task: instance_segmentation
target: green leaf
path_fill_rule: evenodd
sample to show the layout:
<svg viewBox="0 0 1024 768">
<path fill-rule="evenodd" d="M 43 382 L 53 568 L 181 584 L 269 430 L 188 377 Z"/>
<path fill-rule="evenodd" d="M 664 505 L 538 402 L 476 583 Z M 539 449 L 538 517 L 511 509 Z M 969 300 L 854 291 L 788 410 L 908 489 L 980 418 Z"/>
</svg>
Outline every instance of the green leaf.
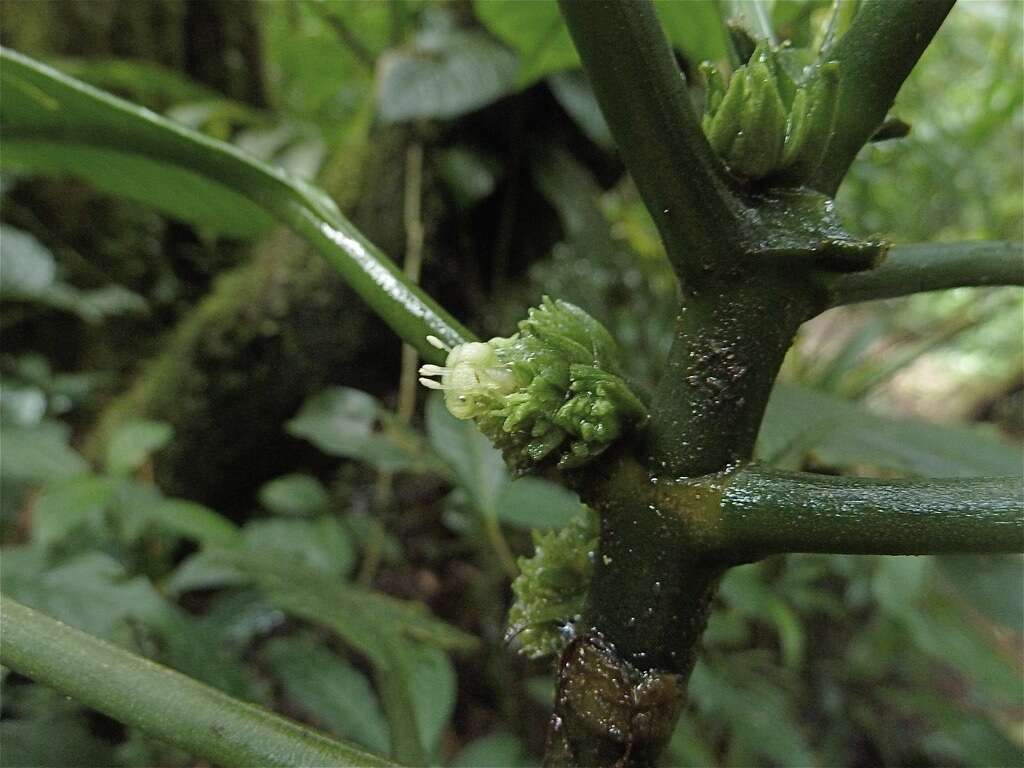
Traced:
<svg viewBox="0 0 1024 768">
<path fill-rule="evenodd" d="M 350 739 L 380 754 L 386 753 L 389 745 L 389 729 L 376 694 L 367 678 L 347 661 L 331 651 L 308 635 L 275 638 L 263 649 L 272 672 L 281 684 L 286 697 L 316 724 L 339 736 Z"/>
<path fill-rule="evenodd" d="M 136 622 L 148 628 L 163 631 L 172 617 L 171 608 L 156 591 L 148 580 L 140 576 L 130 577 L 119 563 L 101 552 L 90 552 L 79 556 L 58 567 L 31 575 L 25 571 L 5 575 L 4 584 L 5 593 L 45 613 L 91 634 L 107 639 L 124 641 L 131 637 L 129 624 Z"/>
<path fill-rule="evenodd" d="M 443 732 L 454 711 L 457 688 L 455 671 L 448 654 L 438 648 L 419 643 L 404 643 L 394 648 L 394 653 L 400 655 L 411 704 L 415 717 L 420 742 L 428 755 L 435 755 L 439 748 Z"/>
<path fill-rule="evenodd" d="M 82 175 L 110 191 L 169 209 L 223 232 L 258 235 L 272 217 L 288 225 L 331 262 L 373 310 L 429 361 L 440 362 L 442 355 L 425 340 L 432 334 L 449 344 L 457 344 L 472 336 L 406 277 L 403 273 L 345 219 L 326 193 L 261 162 L 230 145 L 215 140 L 87 86 L 7 48 L 0 50 L 0 85 L 3 91 L 0 107 L 5 149 L 0 158 L 4 170 Z"/>
<path fill-rule="evenodd" d="M 934 558 L 941 574 L 971 608 L 982 613 L 1003 627 L 1024 637 L 1024 557 L 1017 555 L 944 555 Z"/>
<path fill-rule="evenodd" d="M 1018 451 L 996 439 L 973 429 L 877 416 L 846 400 L 809 389 L 787 384 L 778 384 L 772 394 L 758 440 L 759 457 L 774 463 L 786 458 L 799 464 L 804 456 L 810 454 L 819 462 L 833 467 L 869 466 L 911 475 L 939 477 L 1016 475 L 1020 473 L 1021 457 Z"/>
<path fill-rule="evenodd" d="M 56 282 L 56 263 L 50 251 L 32 235 L 5 224 L 0 224 L 0 296 L 7 298 L 31 298 L 45 293 Z"/>
<path fill-rule="evenodd" d="M 568 71 L 554 74 L 548 77 L 547 82 L 556 99 L 589 139 L 602 148 L 611 149 L 614 145 L 610 129 L 585 76 L 582 71 Z"/>
<path fill-rule="evenodd" d="M 3 448 L 3 458 L 0 464 L 0 476 L 6 482 L 26 482 L 59 481 L 68 479 L 88 471 L 88 466 L 84 459 L 68 444 L 70 429 L 61 422 L 45 420 L 35 425 L 26 427 L 4 423 L 0 426 Z"/>
<path fill-rule="evenodd" d="M 428 399 L 426 410 L 426 426 L 429 441 L 436 451 L 451 467 L 458 483 L 465 491 L 476 508 L 487 517 L 494 517 L 497 513 L 498 501 L 508 481 L 508 475 L 501 454 L 471 421 L 457 419 L 448 412 L 441 397 L 433 396 Z"/>
<path fill-rule="evenodd" d="M 555 0 L 533 0 L 527 3 L 516 0 L 475 0 L 474 9 L 477 16 L 490 32 L 507 44 L 517 53 L 519 64 L 517 81 L 520 88 L 524 88 L 550 73 L 579 67 L 579 59 Z"/>
<path fill-rule="evenodd" d="M 172 439 L 173 428 L 168 423 L 146 420 L 131 420 L 121 425 L 111 436 L 106 448 L 105 467 L 109 472 L 119 474 L 130 474 L 143 465 L 151 455 L 158 451 Z"/>
<path fill-rule="evenodd" d="M 259 492 L 259 500 L 263 507 L 272 512 L 283 515 L 296 516 L 313 516 L 326 512 L 329 505 L 329 494 L 319 480 L 310 475 L 296 473 L 277 478 L 263 485 Z"/>
<path fill-rule="evenodd" d="M 204 545 L 216 545 L 229 546 L 238 540 L 238 528 L 228 519 L 199 503 L 183 499 L 158 496 L 154 500 L 138 513 L 164 531 L 194 540 Z"/>
<path fill-rule="evenodd" d="M 221 184 L 211 181 L 200 173 L 146 157 L 82 143 L 35 139 L 5 130 L 5 148 L 2 164 L 4 170 L 47 174 L 56 176 L 69 175 L 84 179 L 98 191 L 149 205 L 166 215 L 229 237 L 255 240 L 270 229 L 272 221 L 265 211 L 244 196 Z M 4 102 L 11 100 L 10 109 L 20 109 L 18 88 L 5 88 Z"/>
<path fill-rule="evenodd" d="M 378 103 L 380 115 L 384 121 L 393 123 L 421 119 L 451 119 L 480 108 L 512 92 L 515 86 L 516 68 L 515 57 L 483 32 L 453 29 L 447 22 L 438 22 L 430 25 L 416 37 L 411 50 L 399 49 L 383 54 L 378 61 Z"/>
<path fill-rule="evenodd" d="M 34 717 L 6 717 L 0 724 L 0 743 L 4 744 L 0 755 L 0 765 L 4 768 L 25 768 L 29 766 L 77 766 L 81 768 L 105 768 L 116 764 L 111 745 L 93 734 L 84 713 L 76 712 L 41 713 Z"/>
<path fill-rule="evenodd" d="M 497 500 L 496 512 L 498 519 L 504 523 L 522 528 L 535 529 L 561 528 L 581 512 L 582 505 L 577 495 L 565 488 L 549 481 L 534 477 L 523 477 L 508 483 L 503 489 Z"/>
<path fill-rule="evenodd" d="M 113 501 L 122 481 L 118 478 L 84 473 L 65 482 L 50 484 L 39 497 L 33 509 L 33 539 L 45 548 L 63 540 L 82 526 L 98 528 L 103 524 L 105 511 Z"/>
<path fill-rule="evenodd" d="M 510 733 L 498 732 L 476 739 L 461 750 L 451 764 L 452 768 L 518 768 L 528 765 L 525 748 L 520 738 Z"/>
<path fill-rule="evenodd" d="M 355 551 L 347 533 L 335 518 L 322 517 L 315 520 L 283 519 L 253 520 L 244 527 L 243 536 L 246 545 L 250 550 L 272 553 L 276 559 L 303 565 L 327 576 L 342 576 L 348 573 L 355 563 Z"/>
<path fill-rule="evenodd" d="M 725 26 L 722 22 L 716 0 L 688 0 L 684 3 L 677 0 L 655 0 L 656 9 L 667 37 L 677 47 L 695 64 L 705 60 L 718 61 L 727 58 L 729 43 Z"/>
<path fill-rule="evenodd" d="M 382 471 L 432 472 L 444 475 L 448 471 L 416 432 L 402 425 L 383 409 L 375 398 L 362 391 L 345 387 L 333 387 L 309 398 L 296 416 L 285 425 L 289 433 L 308 440 L 327 454 L 365 462 Z"/>
</svg>

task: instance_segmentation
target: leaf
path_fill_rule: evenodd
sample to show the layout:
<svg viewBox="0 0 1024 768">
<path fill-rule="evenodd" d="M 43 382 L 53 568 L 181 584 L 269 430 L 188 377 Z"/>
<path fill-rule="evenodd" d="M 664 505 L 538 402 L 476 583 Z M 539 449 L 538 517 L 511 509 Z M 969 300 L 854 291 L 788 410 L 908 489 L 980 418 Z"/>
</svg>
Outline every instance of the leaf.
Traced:
<svg viewBox="0 0 1024 768">
<path fill-rule="evenodd" d="M 56 263 L 50 251 L 32 235 L 5 224 L 0 224 L 0 296 L 7 298 L 29 298 L 41 295 L 56 282 Z"/>
<path fill-rule="evenodd" d="M 244 527 L 243 536 L 245 544 L 250 550 L 271 553 L 277 559 L 303 565 L 327 576 L 342 576 L 348 573 L 355 563 L 355 550 L 346 532 L 336 518 L 322 517 L 315 520 L 273 519 L 252 521 Z"/>
<path fill-rule="evenodd" d="M 4 591 L 16 599 L 87 633 L 117 642 L 129 638 L 129 623 L 138 623 L 150 629 L 161 631 L 166 629 L 172 617 L 171 608 L 156 591 L 148 580 L 141 576 L 130 577 L 118 562 L 101 552 L 89 552 L 53 569 L 40 572 L 30 577 L 28 573 L 5 574 Z"/>
<path fill-rule="evenodd" d="M 408 677 L 407 682 L 421 742 L 428 755 L 434 755 L 438 750 L 443 732 L 454 711 L 456 699 L 457 683 L 455 671 L 448 654 L 438 648 L 423 644 L 403 644 L 397 651 L 402 654 Z"/>
<path fill-rule="evenodd" d="M 561 528 L 581 512 L 582 505 L 577 495 L 565 488 L 549 481 L 533 477 L 523 477 L 510 482 L 503 489 L 497 501 L 496 512 L 498 519 L 504 523 L 527 529 L 536 528 L 540 529 Z"/>
<path fill-rule="evenodd" d="M 204 545 L 230 545 L 236 541 L 239 535 L 237 527 L 228 519 L 199 503 L 183 499 L 158 497 L 138 513 L 166 532 L 194 540 Z"/>
<path fill-rule="evenodd" d="M 588 138 L 602 148 L 611 149 L 614 145 L 610 129 L 585 76 L 582 71 L 568 71 L 554 74 L 548 77 L 547 82 L 553 94 L 560 104 Z"/>
<path fill-rule="evenodd" d="M 283 515 L 296 516 L 313 516 L 326 512 L 329 505 L 329 494 L 320 481 L 310 475 L 296 473 L 277 478 L 260 487 L 259 500 L 263 507 L 272 512 Z"/>
<path fill-rule="evenodd" d="M 0 723 L 0 743 L 4 744 L 0 755 L 0 765 L 4 768 L 25 768 L 29 766 L 76 766 L 82 768 L 104 768 L 116 764 L 110 744 L 96 737 L 91 731 L 84 713 L 74 712 L 58 712 L 29 717 L 4 718 Z"/>
<path fill-rule="evenodd" d="M 345 219 L 331 198 L 321 190 L 266 165 L 238 149 L 87 86 L 16 52 L 2 47 L 0 122 L 3 126 L 4 148 L 0 161 L 2 169 L 57 174 L 72 172 L 92 180 L 110 191 L 190 215 L 217 231 L 258 236 L 272 217 L 288 225 L 326 257 L 370 307 L 428 360 L 437 363 L 442 355 L 425 341 L 430 334 L 450 344 L 461 343 L 469 334 Z"/>
<path fill-rule="evenodd" d="M 517 768 L 528 765 L 525 748 L 520 738 L 510 733 L 498 732 L 477 739 L 465 746 L 451 763 L 452 768 Z"/>
<path fill-rule="evenodd" d="M 1020 473 L 1021 459 L 1020 453 L 998 440 L 966 427 L 953 427 L 908 420 L 885 418 L 873 414 L 846 400 L 809 389 L 787 384 L 778 384 L 772 394 L 758 440 L 758 455 L 769 461 L 776 462 L 785 457 L 800 459 L 809 452 L 819 462 L 839 468 L 862 465 L 913 475 L 941 477 L 1015 475 Z"/>
<path fill-rule="evenodd" d="M 286 424 L 286 430 L 291 434 L 308 440 L 327 454 L 365 462 L 382 471 L 395 472 L 400 471 L 447 474 L 447 470 L 417 433 L 393 420 L 375 398 L 362 391 L 345 387 L 333 387 L 309 398 L 296 416 Z"/>
<path fill-rule="evenodd" d="M 579 59 L 555 0 L 533 0 L 527 3 L 516 0 L 475 0 L 474 9 L 477 16 L 489 31 L 511 47 L 517 54 L 519 60 L 517 83 L 522 89 L 550 73 L 579 67 Z"/>
<path fill-rule="evenodd" d="M 387 753 L 389 745 L 389 729 L 376 694 L 367 678 L 347 661 L 331 651 L 308 635 L 276 638 L 266 645 L 263 650 L 273 674 L 279 681 L 287 698 L 318 725 L 341 737 L 349 738 L 379 754 Z"/>
<path fill-rule="evenodd" d="M 494 517 L 497 513 L 498 501 L 508 481 L 508 475 L 501 455 L 471 421 L 458 420 L 450 414 L 439 396 L 430 396 L 426 408 L 426 427 L 429 441 L 436 451 L 451 467 L 458 483 L 466 492 L 474 506 L 486 517 Z"/>
<path fill-rule="evenodd" d="M 143 465 L 151 455 L 158 451 L 169 442 L 173 434 L 173 428 L 167 423 L 140 419 L 125 422 L 112 434 L 106 448 L 105 465 L 107 471 L 117 474 L 130 474 Z"/>
<path fill-rule="evenodd" d="M 39 497 L 33 509 L 33 539 L 45 548 L 63 540 L 82 526 L 98 528 L 102 526 L 106 509 L 112 503 L 121 484 L 120 479 L 108 476 L 84 474 L 64 482 L 50 484 Z"/>
<path fill-rule="evenodd" d="M 1024 637 L 1024 557 L 1017 555 L 987 555 L 943 555 L 935 558 L 940 573 L 971 608 L 984 614 L 1003 627 Z"/>
<path fill-rule="evenodd" d="M 726 28 L 723 23 L 715 0 L 688 0 L 684 3 L 677 0 L 656 0 L 655 6 L 664 31 L 671 42 L 677 47 L 695 64 L 705 60 L 717 61 L 727 58 L 729 44 Z"/>
<path fill-rule="evenodd" d="M 149 205 L 166 215 L 231 238 L 254 239 L 269 231 L 272 222 L 269 216 L 253 202 L 226 186 L 210 180 L 197 172 L 139 155 L 87 144 L 28 138 L 6 130 L 2 166 L 5 170 L 38 173 L 57 176 L 70 175 L 83 179 L 98 191 Z M 17 88 L 5 88 L 4 101 L 12 100 L 11 111 L 19 109 Z"/>
<path fill-rule="evenodd" d="M 68 445 L 70 430 L 65 424 L 55 421 L 45 420 L 35 425 L 26 427 L 5 422 L 0 426 L 3 448 L 3 456 L 0 465 L 0 476 L 6 482 L 24 482 L 63 481 L 86 472 L 89 467 L 82 457 Z"/>
<path fill-rule="evenodd" d="M 446 24 L 437 23 L 427 28 L 416 37 L 412 48 L 389 51 L 378 59 L 378 104 L 381 117 L 386 122 L 393 123 L 419 119 L 451 119 L 473 111 L 513 92 L 516 81 L 516 58 L 483 32 L 452 29 Z"/>
</svg>

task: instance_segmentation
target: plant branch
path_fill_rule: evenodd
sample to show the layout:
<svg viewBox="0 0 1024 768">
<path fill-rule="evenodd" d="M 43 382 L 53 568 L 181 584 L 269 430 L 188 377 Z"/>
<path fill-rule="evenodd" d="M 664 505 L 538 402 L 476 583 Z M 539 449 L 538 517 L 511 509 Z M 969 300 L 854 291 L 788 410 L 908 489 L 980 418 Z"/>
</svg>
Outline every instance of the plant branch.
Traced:
<svg viewBox="0 0 1024 768">
<path fill-rule="evenodd" d="M 387 766 L 393 764 L 372 754 L 334 740 L 252 704 L 234 698 L 190 678 L 68 626 L 4 596 L 0 602 L 0 660 L 5 666 L 126 724 L 131 725 L 214 764 L 226 766 Z"/>
<path fill-rule="evenodd" d="M 840 66 L 839 121 L 824 160 L 811 183 L 812 187 L 832 197 L 859 151 L 885 119 L 902 85 L 954 5 L 955 0 L 865 0 L 848 31 L 835 46 L 822 52 L 820 61 L 838 61 Z"/>
<path fill-rule="evenodd" d="M 653 5 L 647 0 L 559 0 L 561 9 L 597 99 L 612 132 L 621 155 L 663 239 L 669 257 L 678 273 L 698 278 L 702 269 L 726 262 L 735 251 L 743 231 L 743 207 L 728 186 L 726 172 L 708 144 L 690 102 L 685 81 L 657 19 Z"/>
<path fill-rule="evenodd" d="M 902 245 L 893 247 L 881 266 L 868 271 L 829 276 L 828 288 L 831 306 L 909 295 L 915 293 L 959 287 L 980 286 L 1024 285 L 1024 243 L 1000 241 Z"/>
<path fill-rule="evenodd" d="M 714 534 L 722 551 L 740 555 L 744 561 L 785 552 L 911 555 L 947 553 L 985 553 L 1024 552 L 1024 477 L 883 480 L 785 472 L 750 467 L 733 474 L 721 496 L 720 517 Z"/>
<path fill-rule="evenodd" d="M 343 216 L 326 193 L 263 163 L 235 147 L 199 133 L 73 79 L 5 47 L 0 50 L 0 78 L 5 92 L 0 107 L 3 126 L 5 167 L 14 161 L 31 170 L 64 172 L 68 169 L 47 166 L 44 158 L 61 156 L 69 152 L 102 150 L 160 164 L 214 182 L 248 199 L 302 236 L 338 270 L 359 296 L 402 338 L 432 362 L 443 362 L 445 353 L 426 343 L 426 335 L 435 335 L 451 346 L 472 339 L 472 335 L 422 290 Z"/>
</svg>

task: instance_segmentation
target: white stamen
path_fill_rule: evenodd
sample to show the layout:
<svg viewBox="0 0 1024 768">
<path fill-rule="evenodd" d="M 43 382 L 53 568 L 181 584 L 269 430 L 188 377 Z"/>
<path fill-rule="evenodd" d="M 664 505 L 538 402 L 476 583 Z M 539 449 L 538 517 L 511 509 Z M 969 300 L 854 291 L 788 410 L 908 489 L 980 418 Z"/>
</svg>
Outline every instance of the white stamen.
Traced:
<svg viewBox="0 0 1024 768">
<path fill-rule="evenodd" d="M 433 335 L 427 335 L 426 340 L 430 345 L 438 349 L 450 352 L 452 348 L 446 344 L 437 337 Z"/>
<path fill-rule="evenodd" d="M 420 378 L 419 381 L 423 386 L 429 389 L 438 390 L 442 390 L 444 389 L 443 385 L 439 382 L 426 378 Z"/>
<path fill-rule="evenodd" d="M 448 373 L 448 369 L 440 366 L 430 364 L 426 364 L 420 367 L 419 372 L 422 376 L 442 376 Z"/>
</svg>

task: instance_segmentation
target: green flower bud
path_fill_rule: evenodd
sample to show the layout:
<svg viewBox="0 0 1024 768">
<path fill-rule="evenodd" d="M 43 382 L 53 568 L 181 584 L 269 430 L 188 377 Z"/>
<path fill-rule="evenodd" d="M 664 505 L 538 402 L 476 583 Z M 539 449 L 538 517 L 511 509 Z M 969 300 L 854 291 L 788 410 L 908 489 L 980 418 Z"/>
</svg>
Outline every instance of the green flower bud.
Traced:
<svg viewBox="0 0 1024 768">
<path fill-rule="evenodd" d="M 427 387 L 444 390 L 446 406 L 457 419 L 472 419 L 504 454 L 510 466 L 521 471 L 546 460 L 556 459 L 560 468 L 577 468 L 597 456 L 629 428 L 646 418 L 646 409 L 621 378 L 616 345 L 604 327 L 577 306 L 545 297 L 540 307 L 531 309 L 514 336 L 460 345 L 450 350 L 445 366 L 424 365 L 421 369 L 421 382 Z"/>
<path fill-rule="evenodd" d="M 712 64 L 701 65 L 708 85 L 708 95 L 702 124 L 712 147 L 735 174 L 751 180 L 770 178 L 776 183 L 795 186 L 810 178 L 821 162 L 834 129 L 838 99 L 838 65 L 834 62 L 812 67 L 800 83 L 795 82 L 779 61 L 779 52 L 761 43 L 747 64 L 736 69 L 723 93 L 722 78 Z"/>
<path fill-rule="evenodd" d="M 516 638 L 523 654 L 534 659 L 559 653 L 569 637 L 566 628 L 582 611 L 593 570 L 593 554 L 598 544 L 598 524 L 596 516 L 589 508 L 583 507 L 584 513 L 570 521 L 560 532 L 533 532 L 535 552 L 531 558 L 519 558 L 520 574 L 512 583 L 514 601 L 509 612 L 508 638 Z"/>
</svg>

